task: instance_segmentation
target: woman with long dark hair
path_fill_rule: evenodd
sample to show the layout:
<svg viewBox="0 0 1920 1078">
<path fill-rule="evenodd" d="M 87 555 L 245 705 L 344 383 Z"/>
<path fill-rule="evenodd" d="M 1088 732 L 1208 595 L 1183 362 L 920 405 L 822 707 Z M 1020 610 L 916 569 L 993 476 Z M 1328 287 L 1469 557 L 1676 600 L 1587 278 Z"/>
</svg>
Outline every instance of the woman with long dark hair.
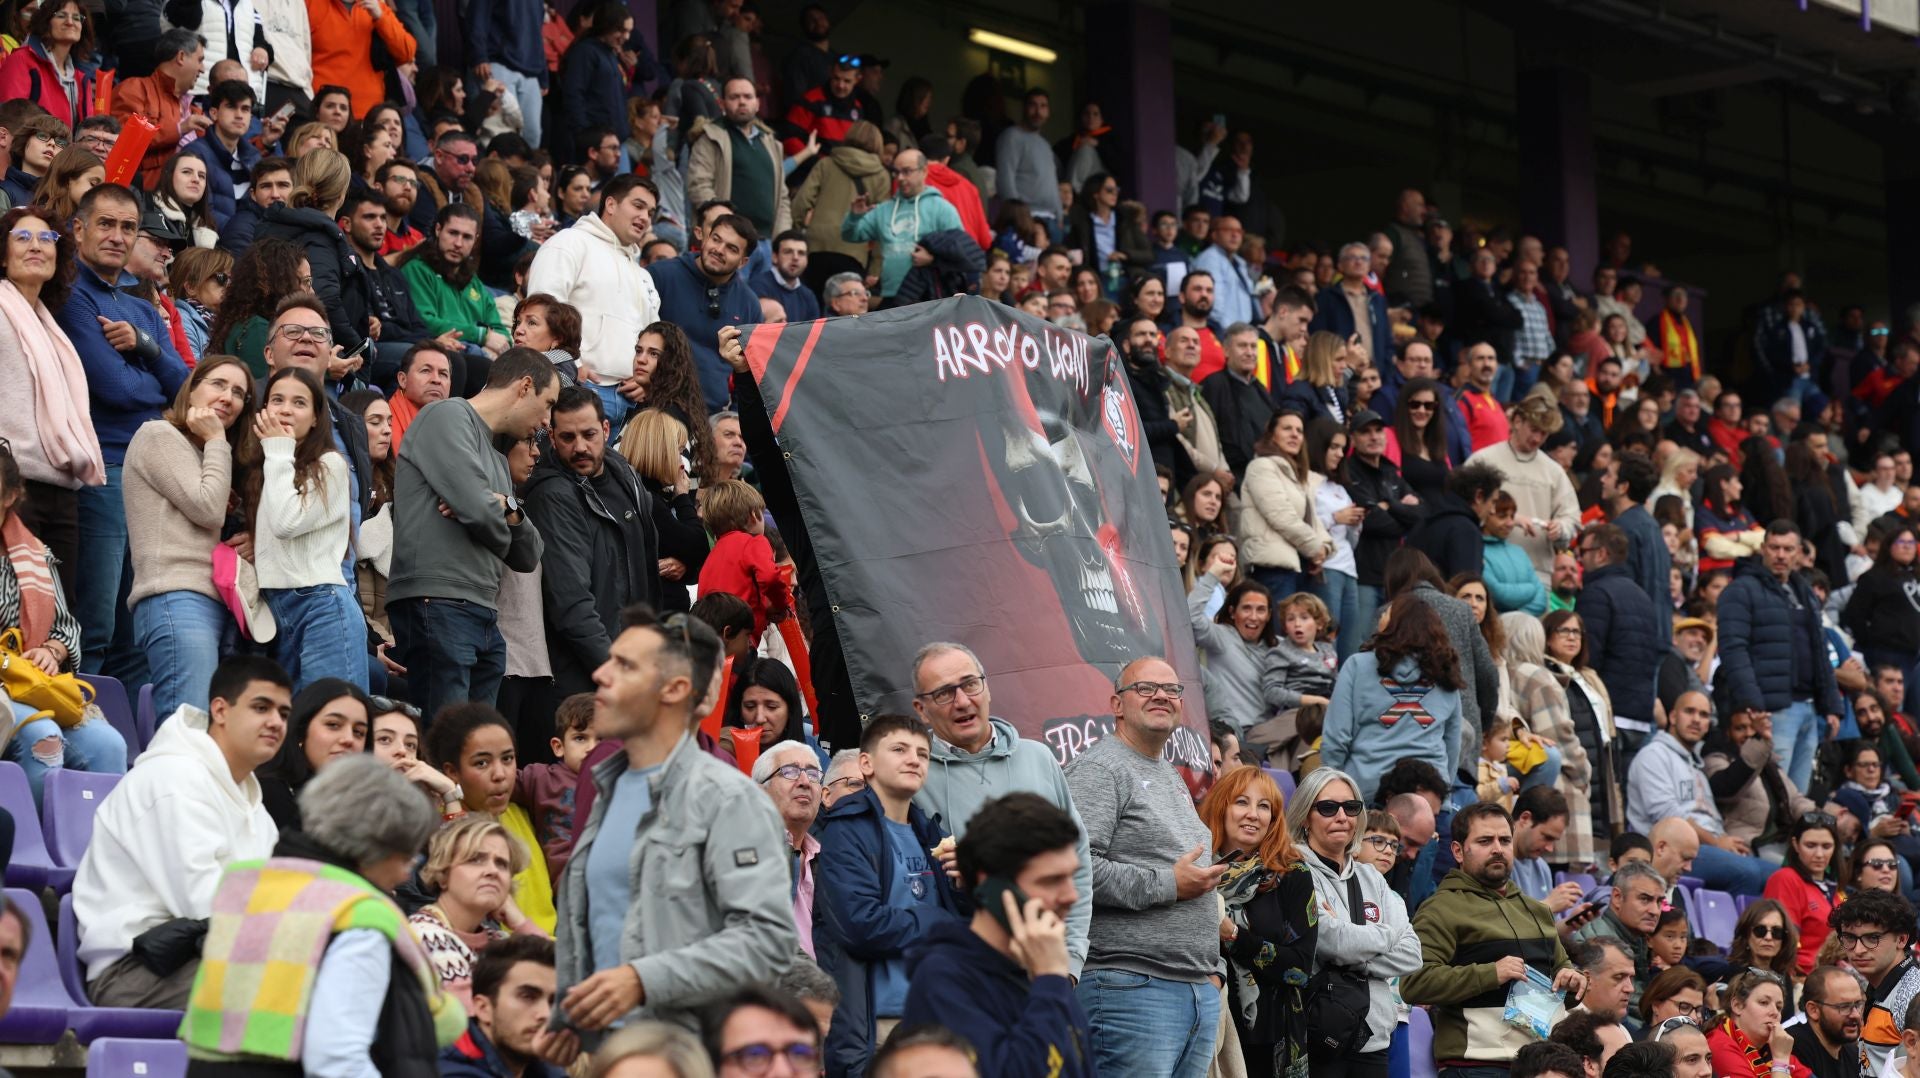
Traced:
<svg viewBox="0 0 1920 1078">
<path fill-rule="evenodd" d="M 1793 981 L 1798 975 L 1798 957 L 1801 951 L 1799 930 L 1783 905 L 1773 898 L 1761 898 L 1752 902 L 1738 917 L 1728 959 L 1737 968 L 1769 970 L 1786 980 L 1786 1000 L 1790 1009 L 1794 1003 Z M 1812 955 L 1818 948 L 1806 952 Z"/>
<path fill-rule="evenodd" d="M 1843 582 L 1848 579 L 1846 560 L 1849 544 L 1839 535 L 1846 513 L 1846 494 L 1833 488 L 1824 453 L 1816 451 L 1803 440 L 1792 443 L 1786 451 L 1784 473 L 1792 491 L 1791 518 L 1799 525 L 1802 535 L 1814 548 L 1815 563 L 1832 581 Z"/>
<path fill-rule="evenodd" d="M 1877 558 L 1858 579 L 1841 617 L 1842 625 L 1851 632 L 1869 669 L 1888 663 L 1911 674 L 1920 658 L 1920 607 L 1913 598 L 1920 595 L 1920 531 L 1910 524 L 1899 524 L 1882 538 Z"/>
<path fill-rule="evenodd" d="M 1768 879 L 1764 894 L 1792 912 L 1803 943 L 1795 965 L 1800 976 L 1804 976 L 1812 970 L 1814 957 L 1828 934 L 1828 915 L 1839 898 L 1837 874 L 1832 869 L 1838 841 L 1837 827 L 1833 818 L 1823 813 L 1806 813 L 1796 820 L 1789 834 L 1785 864 Z"/>
<path fill-rule="evenodd" d="M 1764 526 L 1776 520 L 1794 518 L 1795 498 L 1782 464 L 1780 453 L 1767 437 L 1755 435 L 1744 440 L 1740 446 L 1742 464 L 1740 472 L 1746 505 L 1757 522 Z"/>
<path fill-rule="evenodd" d="M 1189 620 L 1198 648 L 1206 661 L 1205 678 L 1208 717 L 1229 722 L 1241 733 L 1268 717 L 1261 691 L 1261 672 L 1277 638 L 1271 616 L 1272 595 L 1266 587 L 1250 578 L 1231 583 L 1238 575 L 1238 562 L 1230 547 L 1218 547 L 1210 554 L 1188 595 Z M 1226 599 L 1210 618 L 1208 611 L 1223 589 Z"/>
<path fill-rule="evenodd" d="M 1695 515 L 1696 532 L 1700 545 L 1699 569 L 1703 585 L 1714 570 L 1729 570 L 1738 561 L 1758 552 L 1765 539 L 1764 528 L 1746 508 L 1742 500 L 1745 490 L 1744 482 L 1731 466 L 1722 464 L 1709 468 L 1704 479 L 1704 493 Z"/>
<path fill-rule="evenodd" d="M 392 447 L 393 436 L 392 411 L 389 401 L 375 389 L 360 389 L 341 395 L 341 404 L 360 417 L 366 429 L 371 475 L 364 479 L 371 485 L 373 513 L 363 520 L 354 541 L 357 593 L 363 614 L 372 629 L 380 635 L 382 652 L 394 642 L 386 609 L 386 589 L 393 545 L 392 507 L 396 462 Z M 387 692 L 377 684 L 377 676 L 372 687 Z"/>
<path fill-rule="evenodd" d="M 720 747 L 724 753 L 737 756 L 736 744 L 749 737 L 757 738 L 759 754 L 763 754 L 775 744 L 787 741 L 799 742 L 816 752 L 823 770 L 829 765 L 829 758 L 819 745 L 806 714 L 800 685 L 792 670 L 777 659 L 758 657 L 736 666 L 724 716 Z"/>
<path fill-rule="evenodd" d="M 209 348 L 240 357 L 255 380 L 267 377 L 265 353 L 271 322 L 279 301 L 292 293 L 307 291 L 313 275 L 302 247 L 286 239 L 259 236 L 235 262 L 230 285 L 208 331 Z"/>
<path fill-rule="evenodd" d="M 1310 584 L 1311 591 L 1325 603 L 1337 627 L 1336 651 L 1341 661 L 1357 651 L 1372 629 L 1361 623 L 1355 549 L 1367 509 L 1355 504 L 1345 485 L 1345 462 L 1351 439 L 1345 428 L 1326 418 L 1317 418 L 1307 425 L 1307 455 L 1312 474 L 1310 481 L 1316 514 L 1332 540 L 1333 549 Z"/>
<path fill-rule="evenodd" d="M 1242 483 L 1242 510 L 1237 519 L 1236 530 L 1249 573 L 1274 595 L 1282 598 L 1299 590 L 1302 575 L 1314 572 L 1332 553 L 1332 538 L 1318 519 L 1309 485 L 1311 474 L 1302 416 L 1289 410 L 1273 413 Z"/>
<path fill-rule="evenodd" d="M 1226 1006 L 1249 1075 L 1288 1076 L 1305 1074 L 1308 1059 L 1304 993 L 1314 968 L 1318 936 L 1314 880 L 1286 827 L 1283 795 L 1273 780 L 1260 768 L 1240 767 L 1224 772 L 1198 807 L 1199 819 L 1208 826 L 1216 863 L 1228 866 L 1216 887 L 1233 927 L 1232 938 L 1220 942 L 1221 955 L 1228 965 Z"/>
<path fill-rule="evenodd" d="M 705 400 L 701 394 L 691 346 L 684 332 L 674 323 L 662 321 L 647 325 L 636 339 L 633 374 L 619 385 L 619 392 L 639 410 L 655 409 L 667 412 L 687 427 L 692 442 L 692 480 L 710 481 L 710 471 L 717 463 Z"/>
<path fill-rule="evenodd" d="M 47 218 L 57 232 L 69 233 L 81 196 L 104 181 L 105 172 L 102 160 L 84 147 L 68 146 L 57 154 L 35 190 L 35 203 L 46 210 Z"/>
<path fill-rule="evenodd" d="M 362 754 L 367 746 L 372 703 L 365 691 L 337 678 L 322 678 L 294 695 L 285 736 L 275 759 L 259 771 L 262 802 L 282 832 L 299 830 L 301 823 L 297 803 L 298 794 L 317 773 L 338 759 Z"/>
<path fill-rule="evenodd" d="M 1461 680 L 1458 655 L 1438 614 L 1422 599 L 1410 593 L 1397 596 L 1389 606 L 1386 624 L 1368 645 L 1341 666 L 1322 729 L 1321 764 L 1357 775 L 1362 798 L 1372 798 L 1380 777 L 1397 760 L 1416 759 L 1431 763 L 1443 776 L 1456 773 L 1461 743 Z"/>
<path fill-rule="evenodd" d="M 1228 534 L 1225 489 L 1218 479 L 1208 474 L 1199 474 L 1190 479 L 1183 490 L 1175 512 L 1176 517 L 1194 529 L 1196 540 L 1203 540 L 1213 535 Z"/>
<path fill-rule="evenodd" d="M 158 212 L 171 223 L 197 247 L 212 248 L 218 243 L 219 234 L 210 206 L 209 183 L 206 161 L 197 155 L 181 151 L 171 156 L 163 165 L 155 186 L 148 196 L 149 208 Z"/>
<path fill-rule="evenodd" d="M 1397 400 L 1386 455 L 1396 460 L 1406 481 L 1424 501 L 1432 501 L 1445 491 L 1445 479 L 1453 467 L 1447 452 L 1447 425 L 1457 417 L 1447 415 L 1439 383 L 1431 378 L 1414 378 L 1402 387 Z"/>
</svg>

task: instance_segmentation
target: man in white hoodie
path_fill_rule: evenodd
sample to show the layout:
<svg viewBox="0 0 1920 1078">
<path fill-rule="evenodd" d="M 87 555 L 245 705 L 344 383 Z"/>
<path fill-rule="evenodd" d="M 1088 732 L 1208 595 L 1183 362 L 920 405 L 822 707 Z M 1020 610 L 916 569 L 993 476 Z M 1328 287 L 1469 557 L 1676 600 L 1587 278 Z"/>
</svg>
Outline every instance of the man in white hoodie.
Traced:
<svg viewBox="0 0 1920 1078">
<path fill-rule="evenodd" d="M 578 366 L 579 381 L 592 387 L 602 400 L 614 429 L 618 430 L 635 406 L 618 392 L 619 384 L 633 375 L 635 347 L 642 330 L 659 318 L 660 296 L 653 280 L 639 265 L 640 246 L 647 234 L 659 203 L 658 190 L 651 179 L 628 174 L 612 178 L 597 192 L 598 212 L 581 216 L 573 225 L 541 245 L 527 276 L 526 295 L 546 294 L 575 307 L 581 315 L 583 351 Z"/>
<path fill-rule="evenodd" d="M 278 838 L 276 826 L 264 807 L 255 770 L 274 758 L 286 736 L 291 699 L 291 681 L 279 665 L 262 656 L 234 656 L 221 663 L 210 680 L 208 712 L 185 704 L 164 721 L 151 745 L 97 810 L 93 835 L 72 888 L 79 935 L 78 958 L 85 965 L 91 999 L 97 1006 L 184 1009 L 199 965 L 197 943 L 184 963 L 153 953 L 143 963 L 137 943 L 142 934 L 174 920 L 207 918 L 222 871 L 232 862 L 269 857 Z"/>
</svg>

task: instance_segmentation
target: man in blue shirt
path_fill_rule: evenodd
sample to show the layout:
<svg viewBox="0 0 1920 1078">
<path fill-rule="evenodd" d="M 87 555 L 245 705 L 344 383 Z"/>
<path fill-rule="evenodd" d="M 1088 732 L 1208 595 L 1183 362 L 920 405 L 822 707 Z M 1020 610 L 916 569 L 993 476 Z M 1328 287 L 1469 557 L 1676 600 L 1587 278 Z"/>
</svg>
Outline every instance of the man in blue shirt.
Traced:
<svg viewBox="0 0 1920 1078">
<path fill-rule="evenodd" d="M 78 263 L 73 292 L 54 316 L 80 356 L 88 380 L 91 416 L 101 444 L 107 476 L 104 486 L 82 488 L 78 495 L 80 564 L 69 571 L 77 579 L 75 613 L 82 625 L 82 670 L 145 681 L 145 659 L 132 645 L 132 618 L 125 613 L 132 573 L 120 479 L 127 447 L 137 429 L 167 408 L 189 375 L 155 306 L 124 291 L 139 283 L 124 269 L 138 233 L 141 207 L 136 195 L 123 185 L 104 184 L 87 191 L 77 207 L 73 233 Z"/>
<path fill-rule="evenodd" d="M 780 304 L 790 322 L 808 321 L 820 318 L 822 314 L 819 299 L 801 279 L 808 265 L 809 251 L 805 233 L 798 229 L 790 229 L 777 236 L 773 242 L 771 263 L 751 272 L 749 279 L 753 291 L 761 298 L 774 300 Z"/>
<path fill-rule="evenodd" d="M 730 212 L 715 218 L 701 235 L 701 249 L 646 267 L 660 294 L 659 318 L 682 327 L 694 355 L 696 371 L 709 412 L 725 410 L 731 398 L 730 382 L 732 369 L 720 355 L 719 332 L 724 325 L 744 327 L 762 321 L 758 299 L 748 285 L 743 271 L 760 238 L 747 218 Z"/>
<path fill-rule="evenodd" d="M 1584 889 L 1577 882 L 1554 886 L 1547 859 L 1564 835 L 1569 818 L 1569 808 L 1564 795 L 1549 785 L 1537 785 L 1521 791 L 1513 807 L 1514 855 L 1512 878 L 1528 896 L 1544 903 L 1557 915 L 1581 901 Z"/>
<path fill-rule="evenodd" d="M 958 918 L 960 909 L 955 891 L 935 854 L 949 838 L 944 830 L 912 802 L 926 780 L 931 754 L 931 731 L 917 720 L 897 715 L 881 715 L 869 723 L 861 738 L 860 768 L 868 789 L 835 802 L 820 824 L 821 853 L 816 861 L 815 942 L 817 956 L 839 985 L 842 998 L 829 1029 L 826 1053 L 829 1074 L 864 1075 L 876 1043 L 883 1042 L 907 1009 L 907 948 L 929 939 L 936 929 Z"/>
</svg>

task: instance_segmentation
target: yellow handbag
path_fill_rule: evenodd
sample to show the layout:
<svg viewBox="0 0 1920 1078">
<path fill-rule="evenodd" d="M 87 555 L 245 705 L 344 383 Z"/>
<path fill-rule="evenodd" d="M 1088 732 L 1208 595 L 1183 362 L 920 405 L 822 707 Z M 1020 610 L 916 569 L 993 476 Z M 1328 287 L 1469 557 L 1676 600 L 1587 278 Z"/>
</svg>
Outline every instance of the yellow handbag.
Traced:
<svg viewBox="0 0 1920 1078">
<path fill-rule="evenodd" d="M 69 672 L 50 676 L 23 655 L 21 631 L 16 627 L 0 632 L 0 687 L 14 703 L 35 709 L 38 713 L 32 718 L 51 717 L 63 728 L 75 727 L 83 720 L 94 699 L 93 687 Z"/>
</svg>

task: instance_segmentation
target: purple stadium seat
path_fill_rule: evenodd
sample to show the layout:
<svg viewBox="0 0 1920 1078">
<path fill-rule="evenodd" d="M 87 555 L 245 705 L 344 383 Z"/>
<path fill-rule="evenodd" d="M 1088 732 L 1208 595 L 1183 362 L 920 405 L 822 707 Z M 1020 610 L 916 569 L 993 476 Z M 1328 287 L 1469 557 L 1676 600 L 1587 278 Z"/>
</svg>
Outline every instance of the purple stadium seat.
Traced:
<svg viewBox="0 0 1920 1078">
<path fill-rule="evenodd" d="M 1593 874 L 1561 871 L 1554 874 L 1554 882 L 1556 886 L 1569 882 L 1579 883 L 1583 894 L 1592 892 L 1597 885 L 1596 878 Z"/>
<path fill-rule="evenodd" d="M 123 684 L 117 679 L 106 675 L 82 674 L 81 678 L 93 686 L 95 693 L 95 702 L 111 725 L 122 734 L 128 746 L 128 765 L 130 766 L 140 744 L 137 726 L 131 704 Z"/>
<path fill-rule="evenodd" d="M 136 715 L 136 727 L 138 736 L 137 749 L 131 742 L 129 750 L 130 756 L 136 755 L 150 743 L 157 730 L 158 720 L 154 703 L 154 687 L 152 683 L 142 684 L 139 691 Z"/>
<path fill-rule="evenodd" d="M 59 909 L 60 928 L 57 955 L 61 981 L 73 1004 L 68 1016 L 76 1037 L 82 1044 L 90 1044 L 99 1038 L 167 1039 L 176 1037 L 183 1015 L 180 1011 L 145 1009 L 96 1007 L 88 1005 L 83 972 L 77 958 L 77 924 L 73 910 L 73 900 L 70 894 L 62 897 Z"/>
<path fill-rule="evenodd" d="M 0 1021 L 0 1044 L 52 1044 L 58 1042 L 68 1027 L 68 1018 L 72 1005 L 58 973 L 54 947 L 38 892 L 9 887 L 5 894 L 22 912 L 27 922 L 30 938 L 20 969 L 10 1010 Z"/>
<path fill-rule="evenodd" d="M 1698 934 L 1711 941 L 1724 950 L 1729 949 L 1734 938 L 1738 914 L 1732 895 L 1725 892 L 1702 889 L 1694 893 L 1694 911 L 1697 915 L 1695 926 Z"/>
<path fill-rule="evenodd" d="M 184 1043 L 178 1040 L 154 1040 L 107 1037 L 93 1041 L 88 1050 L 87 1078 L 184 1078 L 187 1072 L 188 1060 Z"/>
<path fill-rule="evenodd" d="M 1696 899 L 1696 892 L 1690 889 L 1682 888 L 1676 892 L 1685 913 L 1691 930 L 1694 935 L 1704 935 L 1701 929 L 1701 920 Z"/>
<path fill-rule="evenodd" d="M 1432 1043 L 1433 1032 L 1428 1014 L 1422 1007 L 1413 1007 L 1409 1015 L 1409 1078 L 1436 1078 L 1437 1072 L 1433 1056 Z"/>
<path fill-rule="evenodd" d="M 0 760 L 0 807 L 13 816 L 15 825 L 15 840 L 11 860 L 6 869 L 5 881 L 8 885 L 36 890 L 49 885 L 63 892 L 72 885 L 73 870 L 56 865 L 47 847 L 40 825 L 40 813 L 33 799 L 26 774 L 18 764 Z"/>
<path fill-rule="evenodd" d="M 1759 900 L 1757 896 L 1743 895 L 1735 896 L 1735 907 L 1737 912 L 1743 914 L 1750 905 Z"/>
<path fill-rule="evenodd" d="M 94 816 L 103 801 L 119 780 L 120 776 L 77 771 L 62 768 L 48 772 L 43 787 L 43 823 L 45 840 L 55 864 L 76 871 L 92 835 Z"/>
<path fill-rule="evenodd" d="M 1278 786 L 1283 796 L 1283 801 L 1291 801 L 1295 788 L 1295 782 L 1291 773 L 1284 770 L 1268 767 L 1262 769 Z"/>
</svg>

